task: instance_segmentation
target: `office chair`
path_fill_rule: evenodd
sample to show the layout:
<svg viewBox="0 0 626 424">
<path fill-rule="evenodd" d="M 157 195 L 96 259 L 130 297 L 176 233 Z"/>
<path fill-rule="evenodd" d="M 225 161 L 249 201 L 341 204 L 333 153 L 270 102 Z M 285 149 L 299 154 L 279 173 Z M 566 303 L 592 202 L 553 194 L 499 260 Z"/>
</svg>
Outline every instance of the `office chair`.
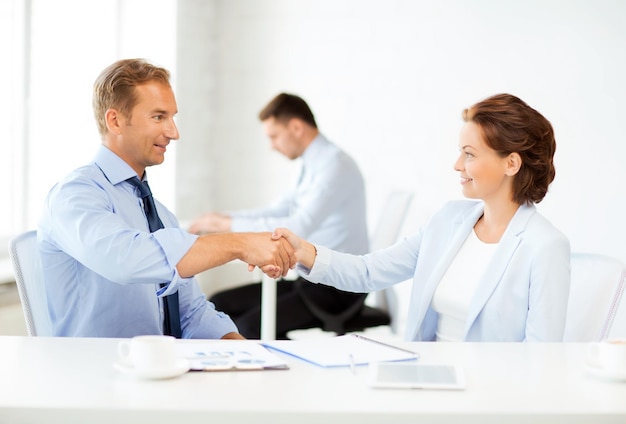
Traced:
<svg viewBox="0 0 626 424">
<path fill-rule="evenodd" d="M 599 254 L 573 252 L 571 258 L 571 284 L 568 302 L 566 323 L 563 341 L 568 342 L 592 342 L 601 340 L 608 337 L 626 337 L 626 324 L 618 323 L 615 319 L 626 284 L 626 269 L 623 263 L 615 258 Z M 621 309 L 626 308 L 626 302 L 622 302 Z M 612 328 L 614 322 L 622 327 Z M 620 330 L 622 334 L 617 334 Z"/>
<path fill-rule="evenodd" d="M 349 332 L 362 331 L 368 328 L 386 325 L 390 325 L 393 333 L 397 333 L 398 321 L 397 316 L 399 308 L 397 295 L 393 287 L 369 294 L 375 299 L 372 306 L 365 303 L 366 296 L 363 297 L 363 301 L 356 304 L 338 314 L 332 314 L 318 307 L 308 300 L 307 296 L 302 296 L 303 300 L 316 316 L 322 320 L 322 330 L 334 332 L 340 335 Z M 413 197 L 413 192 L 398 191 L 389 193 L 370 242 L 370 251 L 381 249 L 393 244 L 397 240 Z"/>
<path fill-rule="evenodd" d="M 616 299 L 615 308 L 615 313 L 612 321 L 608 330 L 608 335 L 607 333 L 606 338 L 613 339 L 626 339 L 626 294 L 623 293 L 626 291 L 626 278 L 625 278 L 621 287 L 621 292 L 616 293 L 616 298 L 619 297 L 619 300 Z"/>
<path fill-rule="evenodd" d="M 33 336 L 52 336 L 53 332 L 50 318 L 48 312 L 47 297 L 41 271 L 41 265 L 37 245 L 37 234 L 35 230 L 30 230 L 15 237 L 9 241 L 9 254 L 15 275 L 16 283 L 26 323 L 28 335 Z"/>
</svg>

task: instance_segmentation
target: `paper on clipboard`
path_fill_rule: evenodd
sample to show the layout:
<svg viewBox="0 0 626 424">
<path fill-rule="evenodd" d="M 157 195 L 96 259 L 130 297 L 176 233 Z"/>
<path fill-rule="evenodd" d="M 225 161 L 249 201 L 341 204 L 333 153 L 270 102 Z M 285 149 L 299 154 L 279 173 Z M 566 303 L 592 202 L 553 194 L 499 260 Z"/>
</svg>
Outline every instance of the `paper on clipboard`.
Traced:
<svg viewBox="0 0 626 424">
<path fill-rule="evenodd" d="M 181 357 L 186 359 L 191 363 L 190 371 L 235 371 L 258 370 L 285 370 L 289 368 L 286 362 L 257 342 L 249 340 L 187 340 L 177 343 L 177 354 Z"/>
<path fill-rule="evenodd" d="M 366 365 L 373 362 L 415 360 L 419 358 L 419 354 L 413 351 L 355 334 L 350 334 L 330 338 L 288 341 L 281 340 L 264 342 L 265 347 L 282 352 L 322 367 L 335 367 L 361 365 Z"/>
</svg>

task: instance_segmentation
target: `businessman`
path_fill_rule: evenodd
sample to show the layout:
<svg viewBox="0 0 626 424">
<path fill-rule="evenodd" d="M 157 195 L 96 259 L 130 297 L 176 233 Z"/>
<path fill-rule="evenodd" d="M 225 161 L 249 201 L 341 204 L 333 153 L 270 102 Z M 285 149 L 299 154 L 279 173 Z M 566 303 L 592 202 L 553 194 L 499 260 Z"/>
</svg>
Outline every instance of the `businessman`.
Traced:
<svg viewBox="0 0 626 424">
<path fill-rule="evenodd" d="M 271 240 L 271 233 L 238 233 L 195 236 L 180 228 L 175 217 L 165 206 L 154 199 L 147 184 L 146 168 L 163 163 L 168 144 L 180 137 L 174 119 L 178 106 L 169 81 L 169 71 L 139 59 L 129 59 L 116 62 L 104 69 L 94 84 L 93 105 L 101 142 L 92 162 L 73 171 L 53 187 L 47 197 L 38 229 L 38 241 L 52 324 L 55 336 L 100 337 L 130 337 L 147 334 L 165 334 L 186 338 L 242 338 L 232 320 L 207 301 L 194 277 L 197 273 L 239 258 L 251 267 L 258 266 L 274 278 L 284 275 L 294 263 L 293 250 L 287 242 L 277 243 Z"/>
</svg>

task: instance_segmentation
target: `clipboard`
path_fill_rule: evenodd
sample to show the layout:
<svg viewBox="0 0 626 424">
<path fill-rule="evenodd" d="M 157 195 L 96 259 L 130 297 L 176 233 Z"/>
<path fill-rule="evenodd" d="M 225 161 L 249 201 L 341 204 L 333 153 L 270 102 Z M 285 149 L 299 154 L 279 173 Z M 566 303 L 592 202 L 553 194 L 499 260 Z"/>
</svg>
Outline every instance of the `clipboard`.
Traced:
<svg viewBox="0 0 626 424">
<path fill-rule="evenodd" d="M 321 367 L 353 367 L 359 365 L 367 365 L 374 362 L 399 361 L 417 360 L 421 356 L 417 352 L 356 334 L 349 334 L 323 339 L 318 339 L 287 341 L 280 340 L 263 342 L 266 347 L 295 357 Z"/>
</svg>

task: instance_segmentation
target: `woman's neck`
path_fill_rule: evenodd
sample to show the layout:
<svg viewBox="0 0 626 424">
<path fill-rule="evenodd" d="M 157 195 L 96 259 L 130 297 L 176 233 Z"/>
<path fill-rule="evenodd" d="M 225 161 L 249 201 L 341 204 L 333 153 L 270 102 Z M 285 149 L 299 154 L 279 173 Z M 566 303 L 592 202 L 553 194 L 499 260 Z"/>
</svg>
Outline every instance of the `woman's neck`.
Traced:
<svg viewBox="0 0 626 424">
<path fill-rule="evenodd" d="M 486 243 L 498 243 L 520 205 L 512 201 L 505 201 L 495 204 L 486 202 L 483 214 L 474 227 L 476 234 L 480 240 Z"/>
</svg>

